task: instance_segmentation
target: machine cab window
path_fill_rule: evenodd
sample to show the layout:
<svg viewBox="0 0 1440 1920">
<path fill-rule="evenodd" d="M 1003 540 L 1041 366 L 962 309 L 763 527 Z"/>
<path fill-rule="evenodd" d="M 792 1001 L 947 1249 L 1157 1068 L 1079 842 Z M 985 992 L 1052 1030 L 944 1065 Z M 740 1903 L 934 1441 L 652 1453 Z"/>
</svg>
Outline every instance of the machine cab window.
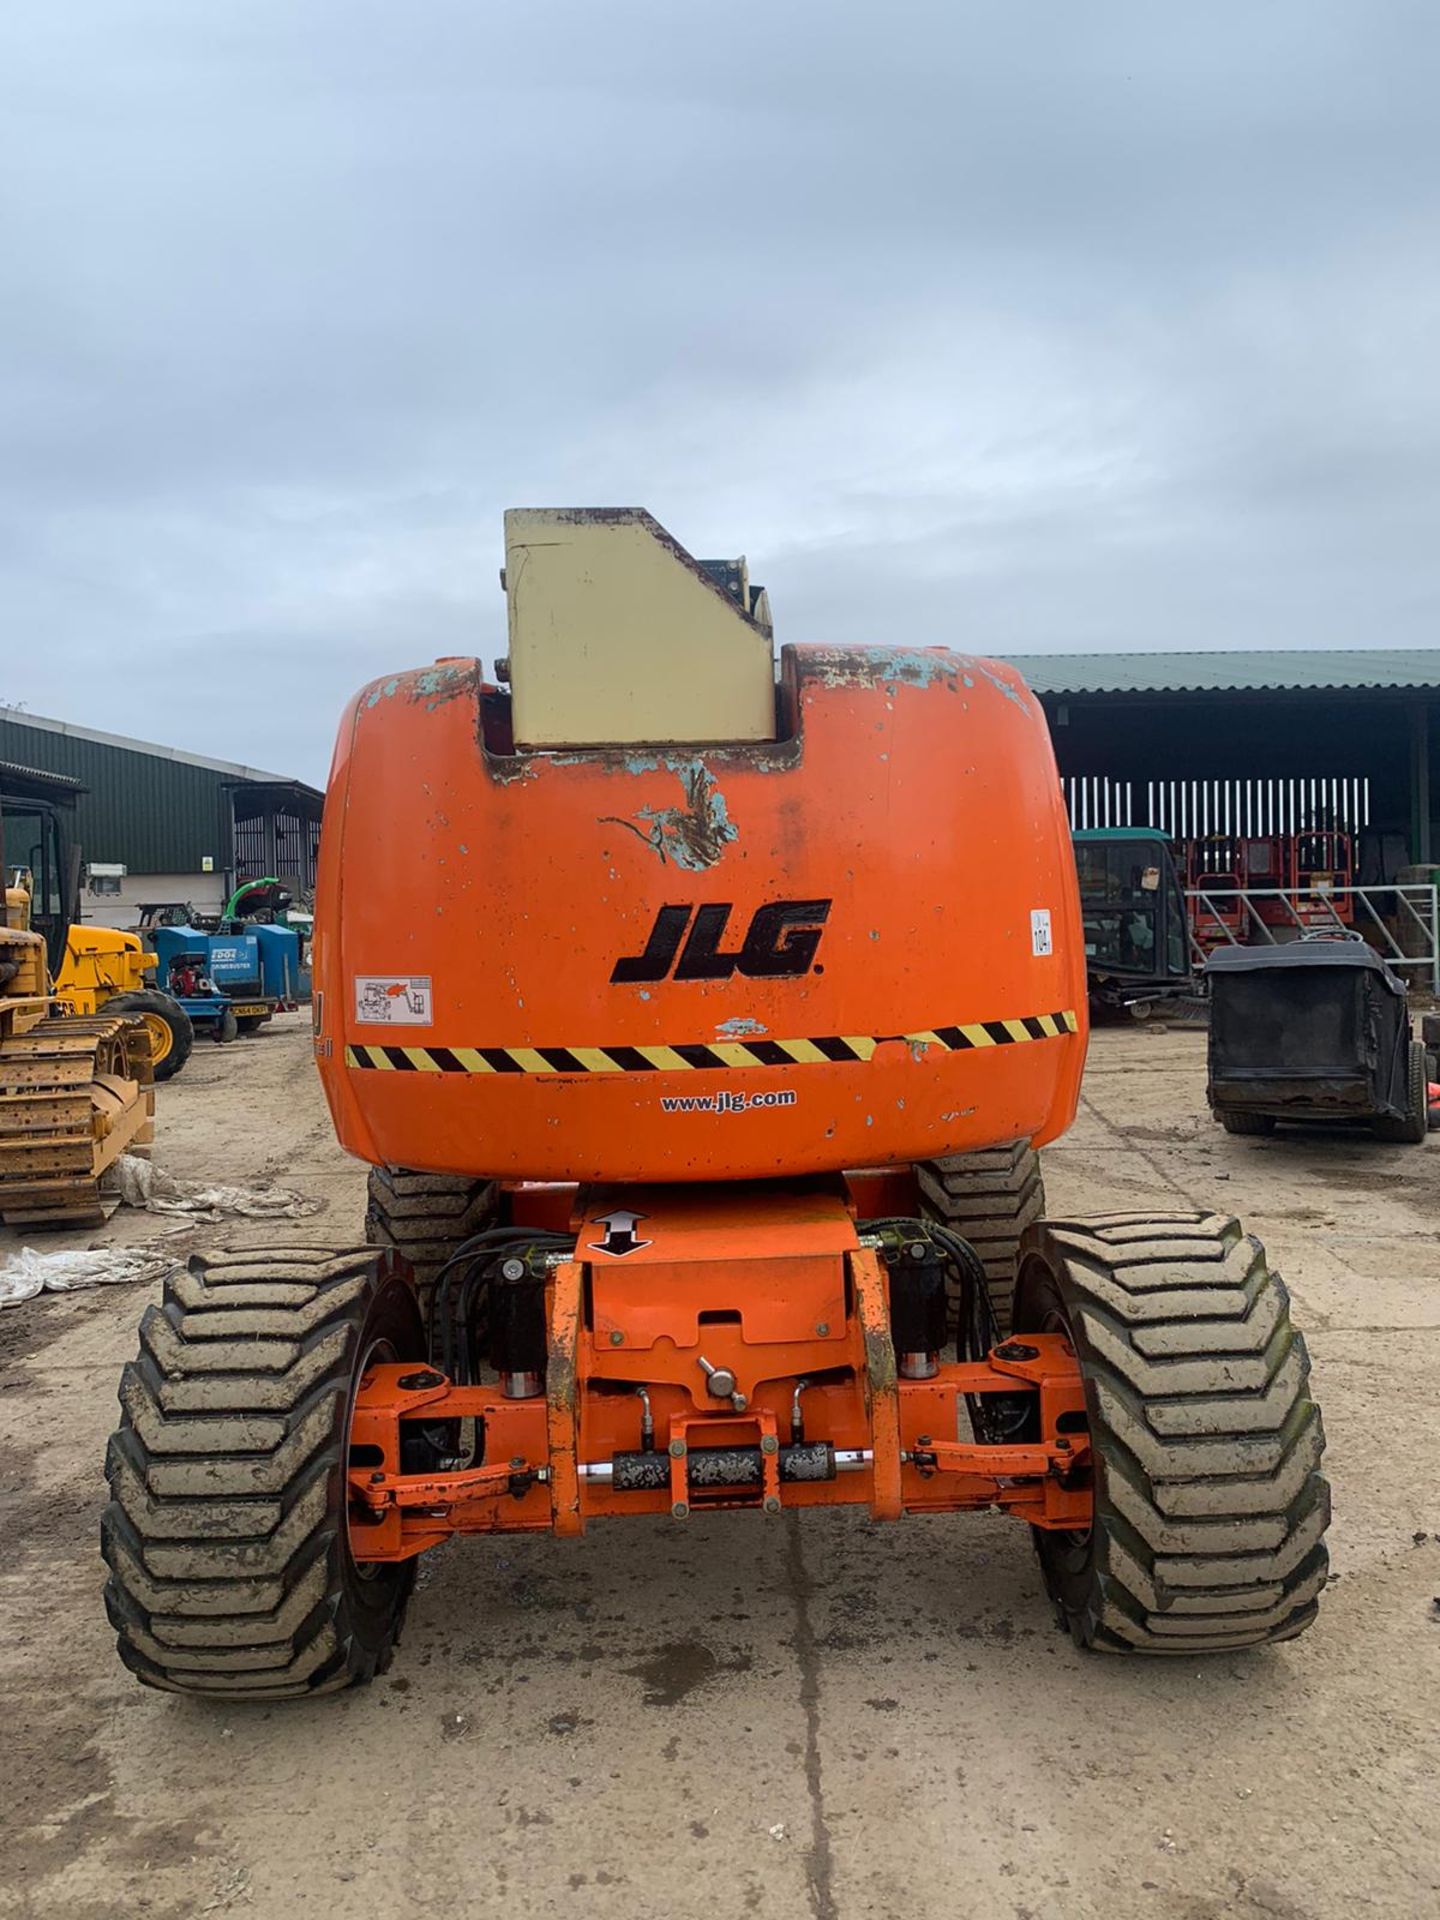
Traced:
<svg viewBox="0 0 1440 1920">
<path fill-rule="evenodd" d="M 67 843 L 54 809 L 42 801 L 20 798 L 5 801 L 0 811 L 0 867 L 7 892 L 19 889 L 29 892 L 29 926 L 44 938 L 51 972 L 59 973 L 69 922 L 67 907 Z"/>
<path fill-rule="evenodd" d="M 1109 971 L 1150 978 L 1188 973 L 1188 952 L 1179 884 L 1167 844 L 1157 836 L 1119 828 L 1076 834 L 1075 849 L 1084 926 L 1087 963 L 1092 972 Z"/>
</svg>

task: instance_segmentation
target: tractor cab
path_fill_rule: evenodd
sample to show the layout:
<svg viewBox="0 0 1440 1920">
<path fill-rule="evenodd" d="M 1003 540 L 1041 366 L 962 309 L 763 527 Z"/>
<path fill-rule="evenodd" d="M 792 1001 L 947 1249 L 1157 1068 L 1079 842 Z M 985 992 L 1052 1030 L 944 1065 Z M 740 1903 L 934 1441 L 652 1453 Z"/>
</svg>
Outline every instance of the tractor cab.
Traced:
<svg viewBox="0 0 1440 1920">
<path fill-rule="evenodd" d="M 1168 840 L 1158 831 L 1134 828 L 1079 830 L 1073 836 L 1081 899 L 1089 990 L 1092 1001 L 1145 1018 L 1155 1001 L 1194 993 L 1183 891 Z"/>
<path fill-rule="evenodd" d="M 78 915 L 80 852 L 70 828 L 70 812 L 81 783 L 34 769 L 0 768 L 0 874 L 3 878 L 6 925 L 39 933 L 44 942 L 48 969 L 52 980 L 63 972 L 69 928 Z"/>
<path fill-rule="evenodd" d="M 204 926 L 205 922 L 189 902 L 146 902 L 139 906 L 134 930 L 142 936 L 162 927 Z"/>
</svg>

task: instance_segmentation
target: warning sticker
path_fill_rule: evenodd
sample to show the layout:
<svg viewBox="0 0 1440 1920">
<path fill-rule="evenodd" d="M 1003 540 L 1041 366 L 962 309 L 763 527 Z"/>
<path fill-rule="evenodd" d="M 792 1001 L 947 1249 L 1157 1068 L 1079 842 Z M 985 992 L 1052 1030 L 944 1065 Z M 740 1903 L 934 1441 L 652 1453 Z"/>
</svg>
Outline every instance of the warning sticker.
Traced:
<svg viewBox="0 0 1440 1920">
<path fill-rule="evenodd" d="M 1030 916 L 1032 949 L 1032 956 L 1039 957 L 1050 955 L 1053 950 L 1051 915 L 1049 908 L 1032 909 Z"/>
<path fill-rule="evenodd" d="M 356 1022 L 371 1024 L 420 1026 L 432 1024 L 432 982 L 429 976 L 358 976 L 354 978 Z"/>
</svg>

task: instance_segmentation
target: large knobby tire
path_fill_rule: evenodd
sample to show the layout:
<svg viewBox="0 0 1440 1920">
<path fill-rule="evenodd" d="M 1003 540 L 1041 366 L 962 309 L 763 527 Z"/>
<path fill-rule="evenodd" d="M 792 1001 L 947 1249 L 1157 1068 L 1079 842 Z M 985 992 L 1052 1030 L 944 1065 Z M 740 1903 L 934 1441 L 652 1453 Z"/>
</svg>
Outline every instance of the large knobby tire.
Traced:
<svg viewBox="0 0 1440 1920">
<path fill-rule="evenodd" d="M 153 1074 L 157 1082 L 168 1080 L 178 1074 L 190 1056 L 194 1042 L 194 1027 L 184 1008 L 170 995 L 158 990 L 146 989 L 114 995 L 103 1003 L 102 1012 L 106 1014 L 131 1013 L 142 1019 L 150 1036 Z"/>
<path fill-rule="evenodd" d="M 988 1149 L 920 1163 L 914 1168 L 920 1192 L 920 1215 L 949 1227 L 974 1246 L 984 1265 L 990 1295 L 1002 1335 L 1010 1330 L 1017 1259 L 1022 1235 L 1043 1214 L 1045 1203 L 1039 1156 L 1029 1142 L 1017 1141 Z M 959 1300 L 951 1298 L 952 1316 Z"/>
<path fill-rule="evenodd" d="M 372 1168 L 368 1184 L 365 1237 L 371 1245 L 396 1249 L 413 1273 L 422 1314 L 427 1320 L 438 1271 L 463 1240 L 497 1223 L 500 1191 L 495 1181 L 458 1176 L 429 1174 L 383 1165 Z"/>
<path fill-rule="evenodd" d="M 1218 1116 L 1223 1129 L 1230 1135 L 1241 1136 L 1267 1136 L 1274 1133 L 1277 1123 L 1273 1116 L 1240 1109 L 1221 1110 Z"/>
<path fill-rule="evenodd" d="M 1387 1142 L 1401 1144 L 1424 1144 L 1429 1129 L 1428 1112 L 1428 1063 L 1424 1040 L 1412 1040 L 1409 1045 L 1407 1061 L 1407 1109 L 1404 1119 L 1380 1118 L 1371 1123 L 1376 1137 Z"/>
<path fill-rule="evenodd" d="M 1324 1441 L 1320 1413 L 1309 1392 L 1309 1356 L 1290 1322 L 1288 1294 L 1257 1241 L 1226 1215 L 1156 1212 L 1045 1222 L 1025 1235 L 1016 1294 L 1016 1332 L 1064 1331 L 1074 1347 L 1084 1379 L 1094 1477 L 1095 1519 L 1085 1534 L 1033 1531 L 1046 1583 L 1064 1625 L 1080 1647 L 1175 1654 L 1233 1650 L 1292 1638 L 1311 1624 L 1327 1574 L 1328 1487 L 1319 1470 Z"/>
<path fill-rule="evenodd" d="M 102 1518 L 101 1545 L 109 1573 L 105 1599 L 123 1662 L 145 1685 L 219 1700 L 266 1700 L 330 1692 L 373 1677 L 390 1663 L 414 1580 L 414 1562 L 358 1566 L 350 1551 L 346 1502 L 347 1440 L 355 1389 L 367 1362 L 424 1358 L 425 1345 L 411 1286 L 396 1261 L 367 1249 L 258 1248 L 195 1258 L 166 1285 L 163 1306 L 149 1308 L 141 1323 L 139 1357 L 124 1369 L 120 1389 L 123 1418 L 106 1455 L 111 1498 Z"/>
</svg>

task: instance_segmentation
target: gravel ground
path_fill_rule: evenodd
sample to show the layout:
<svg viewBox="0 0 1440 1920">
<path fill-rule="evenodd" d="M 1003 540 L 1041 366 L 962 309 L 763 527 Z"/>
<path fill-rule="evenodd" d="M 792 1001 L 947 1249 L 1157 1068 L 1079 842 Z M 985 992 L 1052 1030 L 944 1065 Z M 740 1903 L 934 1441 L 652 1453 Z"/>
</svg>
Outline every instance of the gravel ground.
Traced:
<svg viewBox="0 0 1440 1920">
<path fill-rule="evenodd" d="M 1313 1633 L 1263 1653 L 1173 1664 L 1079 1656 L 1053 1627 L 1023 1530 L 997 1517 L 917 1520 L 882 1530 L 849 1513 L 600 1524 L 579 1544 L 536 1539 L 463 1542 L 430 1558 L 393 1672 L 368 1690 L 298 1707 L 212 1709 L 139 1689 L 118 1665 L 101 1604 L 97 1527 L 116 1380 L 145 1301 L 135 1285 L 37 1300 L 0 1315 L 0 1594 L 0 1912 L 91 1916 L 516 1914 L 955 1920 L 1198 1920 L 1440 1914 L 1440 1429 L 1433 1383 L 1440 1360 L 1439 1135 L 1418 1150 L 1336 1138 L 1227 1139 L 1204 1113 L 1202 1033 L 1151 1028 L 1097 1034 L 1076 1129 L 1044 1157 L 1052 1211 L 1127 1208 L 1157 1199 L 1236 1210 L 1269 1244 L 1308 1334 L 1329 1437 L 1334 1578 Z M 365 1172 L 337 1150 L 309 1062 L 304 1017 L 221 1051 L 202 1044 L 180 1080 L 160 1092 L 159 1160 L 182 1178 L 278 1179 L 326 1202 L 305 1236 L 341 1245 L 357 1236 Z M 174 1223 L 123 1214 L 106 1237 L 139 1244 Z M 182 1249 L 222 1230 L 199 1228 L 167 1242 Z"/>
</svg>

